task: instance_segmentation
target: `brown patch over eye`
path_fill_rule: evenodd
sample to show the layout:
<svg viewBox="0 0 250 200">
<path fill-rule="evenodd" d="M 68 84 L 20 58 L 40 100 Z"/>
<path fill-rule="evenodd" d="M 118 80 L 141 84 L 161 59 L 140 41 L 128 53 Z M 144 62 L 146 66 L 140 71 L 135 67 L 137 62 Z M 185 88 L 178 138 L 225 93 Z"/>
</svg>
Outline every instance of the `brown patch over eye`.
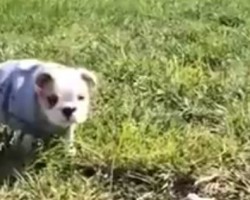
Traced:
<svg viewBox="0 0 250 200">
<path fill-rule="evenodd" d="M 78 96 L 78 100 L 84 100 L 84 96 L 80 95 Z"/>
<path fill-rule="evenodd" d="M 47 96 L 47 101 L 49 105 L 50 108 L 54 107 L 58 101 L 58 96 L 54 94 L 53 95 Z"/>
</svg>

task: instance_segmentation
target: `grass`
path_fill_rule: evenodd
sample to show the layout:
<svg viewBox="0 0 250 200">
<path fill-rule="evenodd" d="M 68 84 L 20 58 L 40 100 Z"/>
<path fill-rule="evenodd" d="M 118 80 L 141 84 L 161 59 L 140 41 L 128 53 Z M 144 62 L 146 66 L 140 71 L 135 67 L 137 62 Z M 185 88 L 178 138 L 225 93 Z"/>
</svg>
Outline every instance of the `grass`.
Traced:
<svg viewBox="0 0 250 200">
<path fill-rule="evenodd" d="M 249 100 L 250 88 L 249 82 L 250 46 L 250 6 L 247 0 L 188 0 L 125 0 L 107 0 L 103 1 L 93 0 L 0 0 L 0 60 L 33 57 L 61 62 L 70 65 L 82 65 L 96 71 L 100 78 L 100 85 L 93 103 L 93 115 L 78 131 L 77 139 L 78 155 L 70 160 L 61 152 L 59 147 L 43 153 L 40 159 L 46 162 L 46 167 L 37 172 L 31 165 L 26 178 L 19 179 L 11 188 L 6 184 L 0 190 L 0 199 L 46 199 L 50 200 L 65 199 L 69 200 L 124 199 L 179 199 L 194 191 L 202 195 L 224 199 L 250 199 L 249 169 L 250 159 L 250 129 Z M 215 180 L 196 186 L 194 182 L 204 176 L 217 174 L 221 175 Z"/>
</svg>

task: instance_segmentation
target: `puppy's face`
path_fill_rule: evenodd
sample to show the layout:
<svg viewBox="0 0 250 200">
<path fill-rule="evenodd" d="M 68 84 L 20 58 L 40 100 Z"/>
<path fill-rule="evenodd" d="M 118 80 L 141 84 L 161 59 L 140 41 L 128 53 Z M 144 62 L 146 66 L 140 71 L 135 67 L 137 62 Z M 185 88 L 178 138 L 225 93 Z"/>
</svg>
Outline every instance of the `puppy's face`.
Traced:
<svg viewBox="0 0 250 200">
<path fill-rule="evenodd" d="M 75 123 L 83 123 L 87 119 L 89 111 L 90 95 L 91 90 L 95 86 L 96 82 L 96 78 L 94 74 L 86 69 L 60 68 L 54 67 L 43 73 L 38 75 L 36 79 L 36 90 L 39 103 L 43 112 L 51 123 L 63 127 L 67 127 Z"/>
</svg>

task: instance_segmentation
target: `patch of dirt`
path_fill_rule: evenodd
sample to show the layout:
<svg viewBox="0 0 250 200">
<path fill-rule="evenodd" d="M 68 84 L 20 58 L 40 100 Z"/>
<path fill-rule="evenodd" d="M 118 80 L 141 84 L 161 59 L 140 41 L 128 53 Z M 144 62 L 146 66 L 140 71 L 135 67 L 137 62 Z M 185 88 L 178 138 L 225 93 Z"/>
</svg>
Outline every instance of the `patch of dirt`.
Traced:
<svg viewBox="0 0 250 200">
<path fill-rule="evenodd" d="M 94 166 L 96 167 L 78 165 L 75 169 L 83 175 L 88 177 L 92 180 L 94 184 L 102 185 L 104 192 L 112 195 L 114 200 L 184 200 L 189 193 L 193 193 L 218 200 L 226 200 L 250 199 L 250 182 L 246 179 L 250 174 L 246 175 L 236 176 L 235 173 L 230 173 L 218 176 L 209 180 L 204 181 L 200 181 L 201 177 L 195 177 L 195 175 L 191 173 L 187 173 L 173 172 L 169 170 L 164 171 L 160 169 L 145 170 L 137 169 L 116 168 L 112 169 L 106 166 Z"/>
<path fill-rule="evenodd" d="M 191 175 L 187 174 L 176 174 L 169 171 L 164 171 L 157 169 L 148 170 L 134 169 L 116 168 L 112 169 L 106 166 L 97 166 L 92 168 L 89 166 L 82 166 L 79 165 L 75 167 L 81 174 L 90 178 L 99 185 L 101 184 L 104 191 L 112 193 L 113 199 L 118 200 L 145 200 L 150 199 L 159 200 L 168 199 L 175 200 L 180 199 L 184 197 L 190 192 L 194 192 L 197 190 L 194 186 L 195 179 Z M 88 176 L 91 174 L 93 176 Z"/>
</svg>

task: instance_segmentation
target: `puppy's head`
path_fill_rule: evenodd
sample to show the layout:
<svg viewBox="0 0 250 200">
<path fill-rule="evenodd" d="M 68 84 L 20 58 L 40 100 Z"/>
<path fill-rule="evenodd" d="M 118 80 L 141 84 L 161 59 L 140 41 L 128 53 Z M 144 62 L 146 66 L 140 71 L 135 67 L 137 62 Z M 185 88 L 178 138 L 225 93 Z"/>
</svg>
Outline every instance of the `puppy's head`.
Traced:
<svg viewBox="0 0 250 200">
<path fill-rule="evenodd" d="M 83 123 L 87 119 L 89 111 L 90 96 L 91 90 L 95 87 L 97 79 L 94 73 L 86 69 L 60 68 L 55 67 L 39 74 L 36 78 L 35 84 L 36 86 L 35 88 L 39 103 L 42 111 L 50 122 L 55 125 L 63 127 L 67 127 L 75 123 Z"/>
</svg>

